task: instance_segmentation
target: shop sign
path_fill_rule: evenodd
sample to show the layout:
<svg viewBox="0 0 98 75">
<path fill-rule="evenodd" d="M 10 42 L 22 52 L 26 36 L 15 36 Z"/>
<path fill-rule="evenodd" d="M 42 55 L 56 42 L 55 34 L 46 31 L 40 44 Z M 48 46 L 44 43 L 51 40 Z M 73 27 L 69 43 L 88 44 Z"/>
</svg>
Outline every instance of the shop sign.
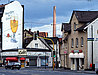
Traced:
<svg viewBox="0 0 98 75">
<path fill-rule="evenodd" d="M 25 49 L 21 50 L 18 50 L 18 55 L 27 55 L 27 50 Z"/>
<path fill-rule="evenodd" d="M 82 53 L 82 50 L 73 50 L 70 52 L 75 53 Z"/>
</svg>

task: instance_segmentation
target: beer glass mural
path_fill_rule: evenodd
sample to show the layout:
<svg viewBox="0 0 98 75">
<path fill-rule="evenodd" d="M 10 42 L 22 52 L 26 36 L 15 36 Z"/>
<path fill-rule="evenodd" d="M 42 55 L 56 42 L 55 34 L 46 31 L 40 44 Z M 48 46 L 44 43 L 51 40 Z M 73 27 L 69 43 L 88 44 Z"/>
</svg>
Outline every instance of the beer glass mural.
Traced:
<svg viewBox="0 0 98 75">
<path fill-rule="evenodd" d="M 15 35 L 17 31 L 18 27 L 18 16 L 12 16 L 11 19 L 13 20 L 10 20 L 10 24 L 11 30 L 13 33 L 13 35 L 11 41 L 12 42 L 16 43 L 18 41 L 15 39 Z"/>
<path fill-rule="evenodd" d="M 18 1 L 13 1 L 15 2 L 10 3 L 7 5 L 5 7 L 2 19 L 2 50 L 8 50 L 13 49 L 22 48 L 23 44 L 22 46 L 23 42 L 23 9 L 21 5 Z"/>
</svg>

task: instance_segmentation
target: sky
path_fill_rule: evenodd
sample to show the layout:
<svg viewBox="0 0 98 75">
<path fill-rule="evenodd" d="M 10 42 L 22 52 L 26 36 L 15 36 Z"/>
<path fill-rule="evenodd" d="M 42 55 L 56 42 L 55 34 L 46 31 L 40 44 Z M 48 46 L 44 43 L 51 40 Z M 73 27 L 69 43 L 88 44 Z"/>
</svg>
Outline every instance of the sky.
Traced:
<svg viewBox="0 0 98 75">
<path fill-rule="evenodd" d="M 39 30 L 41 32 L 48 32 L 48 35 L 51 36 L 52 36 L 53 26 L 53 6 L 56 6 L 56 30 L 57 28 L 56 33 L 56 35 L 61 37 L 62 35 L 61 31 L 61 27 L 62 23 L 66 23 L 66 22 L 68 23 L 71 17 L 73 10 L 84 11 L 98 11 L 98 0 L 16 0 L 19 1 L 23 6 L 24 4 L 24 20 L 25 24 L 24 25 L 25 29 L 30 29 L 30 27 L 32 31 L 36 31 Z M 4 4 L 8 3 L 9 0 L 0 0 L 0 4 Z M 9 1 L 13 1 L 15 0 L 11 0 Z"/>
</svg>

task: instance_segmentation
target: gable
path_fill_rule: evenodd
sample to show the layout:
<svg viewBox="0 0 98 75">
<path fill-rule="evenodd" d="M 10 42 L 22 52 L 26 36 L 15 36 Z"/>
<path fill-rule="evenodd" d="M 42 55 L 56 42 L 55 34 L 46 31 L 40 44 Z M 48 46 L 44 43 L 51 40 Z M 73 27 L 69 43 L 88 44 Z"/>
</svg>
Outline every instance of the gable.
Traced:
<svg viewBox="0 0 98 75">
<path fill-rule="evenodd" d="M 36 44 L 38 44 L 38 48 L 41 49 L 49 49 L 45 46 L 46 45 L 42 43 L 44 42 L 42 42 L 38 39 L 36 40 L 32 40 L 28 45 L 26 48 L 36 48 L 35 45 Z"/>
</svg>

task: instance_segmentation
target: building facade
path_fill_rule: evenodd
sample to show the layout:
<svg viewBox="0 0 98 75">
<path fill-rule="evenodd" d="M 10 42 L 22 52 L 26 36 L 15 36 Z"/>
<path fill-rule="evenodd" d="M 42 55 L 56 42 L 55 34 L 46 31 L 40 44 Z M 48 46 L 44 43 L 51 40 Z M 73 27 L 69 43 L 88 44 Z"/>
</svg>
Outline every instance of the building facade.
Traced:
<svg viewBox="0 0 98 75">
<path fill-rule="evenodd" d="M 1 50 L 0 52 L 1 58 L 0 58 L 3 64 L 7 64 L 5 63 L 9 61 L 9 60 L 13 61 L 15 59 L 16 62 L 18 58 L 18 49 L 22 49 L 23 47 L 23 32 L 24 24 L 23 26 L 24 22 L 24 6 L 22 5 L 17 1 L 14 1 L 7 4 L 3 5 L 0 6 L 0 35 L 1 33 L 0 37 L 1 35 L 0 39 L 1 43 L 0 44 L 0 50 Z M 17 57 L 16 55 L 17 53 Z M 19 60 L 20 62 L 20 59 Z"/>
<path fill-rule="evenodd" d="M 98 12 L 96 11 L 73 11 L 69 24 L 62 24 L 62 30 L 63 34 L 64 38 L 63 36 L 63 42 L 64 40 L 62 47 L 62 49 L 63 53 L 66 49 L 67 47 L 68 53 L 68 59 L 66 56 L 65 61 L 66 59 L 65 63 L 67 66 L 67 68 L 70 68 L 72 70 L 77 70 L 90 69 L 87 67 L 91 65 L 87 64 L 89 63 L 88 60 L 88 46 L 87 39 L 88 35 L 87 30 L 84 30 L 84 28 L 94 20 L 97 16 Z M 70 25 L 69 31 L 68 28 L 66 28 L 66 26 L 68 27 L 67 25 Z M 70 34 L 69 32 L 70 29 Z"/>
</svg>

